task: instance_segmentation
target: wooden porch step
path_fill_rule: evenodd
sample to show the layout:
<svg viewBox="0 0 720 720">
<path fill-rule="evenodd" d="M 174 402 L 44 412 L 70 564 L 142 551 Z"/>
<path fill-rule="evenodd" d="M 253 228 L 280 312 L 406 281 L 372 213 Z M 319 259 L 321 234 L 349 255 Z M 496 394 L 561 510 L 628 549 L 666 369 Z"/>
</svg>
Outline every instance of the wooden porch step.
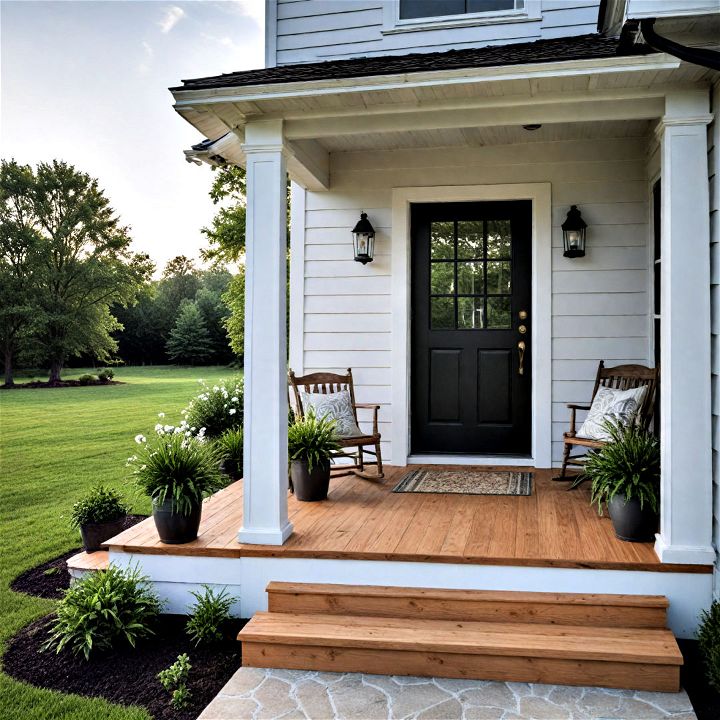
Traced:
<svg viewBox="0 0 720 720">
<path fill-rule="evenodd" d="M 679 670 L 682 658 L 672 633 L 667 629 L 588 627 L 533 623 L 486 622 L 426 619 L 417 612 L 408 618 L 328 614 L 256 613 L 239 634 L 243 647 L 244 666 L 463 678 L 577 685 L 591 685 L 671 692 L 679 690 Z"/>
<path fill-rule="evenodd" d="M 80 552 L 67 560 L 68 571 L 72 578 L 78 579 L 91 572 L 107 569 L 109 565 L 109 551 L 100 550 L 92 553 L 84 552 Z"/>
<path fill-rule="evenodd" d="M 406 618 L 419 617 L 426 619 L 529 623 L 636 628 L 665 628 L 668 600 L 662 596 L 461 590 L 374 586 L 272 582 L 267 587 L 269 612 L 308 614 L 310 613 Z"/>
</svg>

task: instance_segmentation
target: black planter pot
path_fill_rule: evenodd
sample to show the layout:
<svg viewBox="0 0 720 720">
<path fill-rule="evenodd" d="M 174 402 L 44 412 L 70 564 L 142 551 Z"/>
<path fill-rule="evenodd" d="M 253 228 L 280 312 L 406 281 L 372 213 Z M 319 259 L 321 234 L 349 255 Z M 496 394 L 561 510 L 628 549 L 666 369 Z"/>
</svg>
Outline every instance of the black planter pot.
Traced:
<svg viewBox="0 0 720 720">
<path fill-rule="evenodd" d="M 315 466 L 310 473 L 307 462 L 300 460 L 292 460 L 290 464 L 290 478 L 296 499 L 303 501 L 318 501 L 325 500 L 328 494 L 330 478 L 330 462 Z"/>
<path fill-rule="evenodd" d="M 123 531 L 125 520 L 124 515 L 114 520 L 98 523 L 89 523 L 81 525 L 80 529 L 83 545 L 86 552 L 94 552 L 100 550 L 103 542 Z"/>
<path fill-rule="evenodd" d="M 622 540 L 632 542 L 647 542 L 652 541 L 657 530 L 658 516 L 647 503 L 641 510 L 640 501 L 634 498 L 626 502 L 625 496 L 616 495 L 608 503 L 608 510 L 613 523 L 616 536 Z"/>
<path fill-rule="evenodd" d="M 192 508 L 190 514 L 184 515 L 177 511 L 173 499 L 167 499 L 161 505 L 153 501 L 153 517 L 161 542 L 168 544 L 181 544 L 193 541 L 197 538 L 202 512 L 202 503 L 198 504 Z"/>
</svg>

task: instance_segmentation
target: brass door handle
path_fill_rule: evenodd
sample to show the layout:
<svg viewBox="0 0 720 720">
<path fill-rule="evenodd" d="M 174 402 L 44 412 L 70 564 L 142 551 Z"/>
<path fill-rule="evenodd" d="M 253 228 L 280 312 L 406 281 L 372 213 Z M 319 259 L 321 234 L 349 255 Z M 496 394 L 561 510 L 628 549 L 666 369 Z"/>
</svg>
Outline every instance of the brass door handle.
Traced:
<svg viewBox="0 0 720 720">
<path fill-rule="evenodd" d="M 524 360 L 526 345 L 524 341 L 520 340 L 518 343 L 519 363 L 519 367 L 518 374 L 523 375 L 524 373 Z"/>
</svg>

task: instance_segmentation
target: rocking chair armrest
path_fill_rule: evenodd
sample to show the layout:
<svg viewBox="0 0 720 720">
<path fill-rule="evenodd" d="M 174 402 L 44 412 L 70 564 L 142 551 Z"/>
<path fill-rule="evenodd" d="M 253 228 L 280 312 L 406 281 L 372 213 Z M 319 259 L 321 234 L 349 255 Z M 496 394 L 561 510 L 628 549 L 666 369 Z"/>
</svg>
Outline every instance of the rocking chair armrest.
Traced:
<svg viewBox="0 0 720 720">
<path fill-rule="evenodd" d="M 571 403 L 566 405 L 566 407 L 572 410 L 589 410 L 592 406 L 588 404 L 575 404 Z"/>
<path fill-rule="evenodd" d="M 381 406 L 379 404 L 361 403 L 356 403 L 352 406 L 356 409 L 368 409 L 373 410 L 373 434 L 378 435 L 378 413 Z"/>
</svg>

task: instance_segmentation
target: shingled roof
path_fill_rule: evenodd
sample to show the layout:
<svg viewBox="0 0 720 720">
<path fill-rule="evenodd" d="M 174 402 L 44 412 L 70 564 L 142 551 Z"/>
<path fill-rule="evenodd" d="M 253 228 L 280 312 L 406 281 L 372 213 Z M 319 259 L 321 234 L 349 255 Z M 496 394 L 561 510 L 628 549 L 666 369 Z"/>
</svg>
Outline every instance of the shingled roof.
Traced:
<svg viewBox="0 0 720 720">
<path fill-rule="evenodd" d="M 532 42 L 500 45 L 438 52 L 385 56 L 364 57 L 342 60 L 285 65 L 270 68 L 230 73 L 201 78 L 183 80 L 183 85 L 170 90 L 193 90 L 341 79 L 420 72 L 506 66 L 547 62 L 556 62 L 607 58 L 652 52 L 647 46 L 631 52 L 621 49 L 618 38 L 609 38 L 596 33 L 579 36 L 540 40 Z"/>
</svg>

